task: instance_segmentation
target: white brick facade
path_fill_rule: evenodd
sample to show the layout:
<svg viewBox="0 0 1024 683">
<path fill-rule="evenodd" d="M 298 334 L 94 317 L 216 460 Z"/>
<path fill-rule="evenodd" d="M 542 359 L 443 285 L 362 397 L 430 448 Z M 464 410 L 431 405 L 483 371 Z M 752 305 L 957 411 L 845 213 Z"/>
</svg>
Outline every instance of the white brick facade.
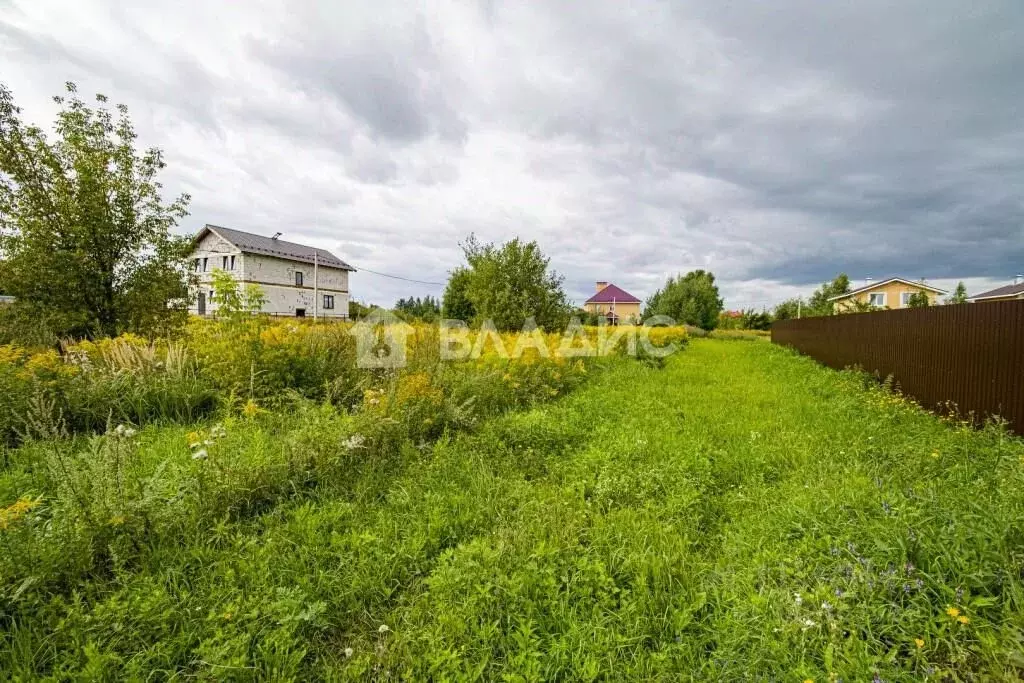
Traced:
<svg viewBox="0 0 1024 683">
<path fill-rule="evenodd" d="M 261 288 L 267 300 L 262 311 L 274 315 L 295 316 L 299 313 L 312 318 L 315 308 L 319 318 L 347 317 L 349 301 L 348 270 L 318 264 L 314 278 L 314 264 L 261 254 L 245 253 L 215 233 L 210 232 L 198 242 L 190 258 L 193 271 L 200 281 L 189 310 L 194 314 L 209 314 L 217 312 L 217 304 L 213 297 L 212 274 L 215 269 L 222 269 L 231 274 L 243 284 L 256 284 Z M 301 273 L 301 285 L 297 285 L 296 272 Z M 314 291 L 319 300 L 314 304 Z"/>
</svg>

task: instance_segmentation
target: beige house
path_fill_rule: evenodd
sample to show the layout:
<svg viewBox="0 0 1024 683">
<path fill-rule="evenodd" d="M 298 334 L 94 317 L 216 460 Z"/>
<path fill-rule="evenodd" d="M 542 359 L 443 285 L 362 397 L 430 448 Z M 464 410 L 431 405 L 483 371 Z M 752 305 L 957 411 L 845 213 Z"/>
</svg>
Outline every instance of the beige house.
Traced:
<svg viewBox="0 0 1024 683">
<path fill-rule="evenodd" d="M 837 310 L 841 311 L 853 308 L 852 302 L 884 309 L 897 309 L 909 307 L 909 300 L 912 295 L 921 292 L 927 293 L 931 306 L 939 303 L 938 296 L 946 293 L 946 291 L 927 284 L 923 281 L 916 281 L 894 277 L 871 283 L 842 295 L 828 299 L 834 303 Z"/>
<path fill-rule="evenodd" d="M 618 324 L 639 323 L 641 314 L 641 300 L 618 287 L 607 282 L 599 281 L 596 285 L 596 293 L 584 303 L 584 309 L 589 312 L 604 316 L 609 324 L 617 325 Z"/>
<path fill-rule="evenodd" d="M 191 256 L 191 268 L 199 283 L 192 293 L 191 313 L 201 315 L 216 313 L 217 307 L 212 284 L 212 274 L 217 269 L 230 273 L 242 284 L 255 284 L 261 288 L 266 298 L 263 313 L 282 316 L 332 318 L 347 318 L 349 302 L 349 273 L 355 269 L 325 250 L 280 240 L 279 234 L 269 237 L 207 224 L 194 238 Z"/>
<path fill-rule="evenodd" d="M 1015 283 L 984 292 L 970 298 L 974 302 L 981 302 L 1004 301 L 1024 299 L 1024 282 L 1015 282 Z"/>
</svg>

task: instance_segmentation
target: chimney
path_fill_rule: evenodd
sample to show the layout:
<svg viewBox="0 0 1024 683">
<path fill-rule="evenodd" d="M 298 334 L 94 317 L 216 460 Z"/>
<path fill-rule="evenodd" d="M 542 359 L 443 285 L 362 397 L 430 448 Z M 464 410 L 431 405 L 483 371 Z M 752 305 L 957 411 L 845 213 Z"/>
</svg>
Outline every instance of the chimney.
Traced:
<svg viewBox="0 0 1024 683">
<path fill-rule="evenodd" d="M 600 292 L 601 291 L 605 288 L 607 287 L 608 283 L 603 281 L 599 281 L 597 282 L 596 283 L 596 292 Z"/>
</svg>

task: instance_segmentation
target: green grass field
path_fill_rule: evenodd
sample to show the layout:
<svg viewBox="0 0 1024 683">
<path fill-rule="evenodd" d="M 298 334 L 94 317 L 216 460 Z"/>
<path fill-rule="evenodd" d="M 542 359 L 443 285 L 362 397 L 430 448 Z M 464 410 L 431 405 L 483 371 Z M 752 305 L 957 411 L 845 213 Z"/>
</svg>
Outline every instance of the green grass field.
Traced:
<svg viewBox="0 0 1024 683">
<path fill-rule="evenodd" d="M 433 444 L 399 444 L 393 457 L 377 459 L 352 444 L 328 476 L 300 477 L 272 460 L 281 443 L 326 463 L 339 449 L 344 419 L 328 409 L 304 408 L 299 415 L 266 415 L 254 423 L 230 422 L 208 461 L 190 459 L 185 426 L 142 429 L 134 479 L 114 471 L 113 481 L 139 481 L 132 496 L 168 500 L 175 492 L 148 490 L 149 472 L 166 467 L 178 469 L 224 467 L 222 482 L 118 552 L 115 520 L 108 551 L 99 567 L 71 567 L 81 550 L 54 542 L 22 557 L 29 567 L 0 597 L 6 631 L 0 644 L 0 669 L 15 678 L 167 679 L 621 680 L 1018 680 L 1024 668 L 1024 444 L 993 427 L 979 432 L 943 422 L 854 374 L 833 372 L 762 341 L 696 340 L 659 370 L 624 358 L 596 371 L 582 388 L 552 403 L 498 417 Z M 46 444 L 28 444 L 1 484 L 8 493 L 32 481 L 32 456 Z"/>
</svg>

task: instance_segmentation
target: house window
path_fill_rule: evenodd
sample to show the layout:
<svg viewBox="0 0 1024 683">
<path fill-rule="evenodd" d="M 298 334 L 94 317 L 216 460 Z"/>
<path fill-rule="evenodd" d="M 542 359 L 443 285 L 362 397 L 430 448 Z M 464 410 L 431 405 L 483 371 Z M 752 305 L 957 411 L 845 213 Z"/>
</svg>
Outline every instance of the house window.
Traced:
<svg viewBox="0 0 1024 683">
<path fill-rule="evenodd" d="M 208 260 L 205 256 L 202 260 L 202 272 L 207 272 Z"/>
<path fill-rule="evenodd" d="M 295 311 L 295 316 L 298 317 L 302 317 L 304 318 L 306 313 L 306 309 L 304 308 L 296 308 Z"/>
<path fill-rule="evenodd" d="M 911 298 L 916 292 L 910 292 L 904 291 L 906 292 L 901 292 L 901 296 L 900 301 L 902 307 L 909 307 Z"/>
<path fill-rule="evenodd" d="M 869 299 L 868 303 L 872 306 L 879 307 L 884 307 L 886 304 L 886 294 L 883 292 L 879 293 L 873 293 L 869 294 Z"/>
<path fill-rule="evenodd" d="M 300 271 L 295 271 L 295 286 L 299 287 L 303 286 L 303 273 Z"/>
<path fill-rule="evenodd" d="M 228 256 L 224 255 L 226 256 L 222 256 L 222 270 L 227 270 L 228 268 Z"/>
<path fill-rule="evenodd" d="M 334 309 L 334 296 L 325 294 L 323 297 L 323 309 Z"/>
<path fill-rule="evenodd" d="M 209 297 L 208 299 L 211 303 L 215 301 L 215 290 L 210 290 Z"/>
<path fill-rule="evenodd" d="M 235 271 L 236 256 L 231 254 L 230 259 L 230 270 Z"/>
<path fill-rule="evenodd" d="M 200 272 L 201 260 L 198 258 L 194 258 L 193 268 L 194 272 Z"/>
</svg>

